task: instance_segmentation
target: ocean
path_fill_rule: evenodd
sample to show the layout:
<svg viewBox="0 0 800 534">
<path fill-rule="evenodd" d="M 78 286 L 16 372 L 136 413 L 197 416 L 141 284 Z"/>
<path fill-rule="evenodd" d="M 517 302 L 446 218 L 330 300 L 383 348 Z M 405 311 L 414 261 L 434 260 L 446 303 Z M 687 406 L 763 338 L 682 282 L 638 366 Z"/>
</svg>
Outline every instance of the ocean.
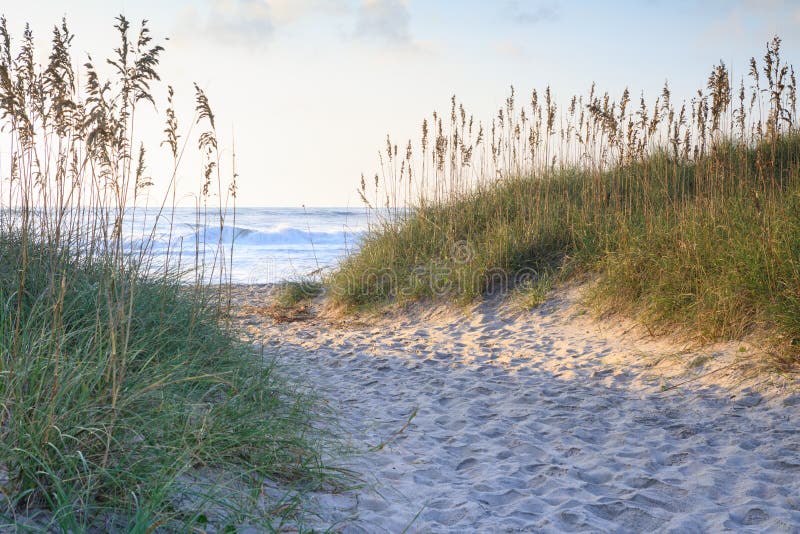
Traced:
<svg viewBox="0 0 800 534">
<path fill-rule="evenodd" d="M 221 235 L 224 248 L 226 267 L 233 282 L 247 284 L 270 283 L 301 278 L 334 268 L 341 259 L 358 249 L 359 242 L 369 225 L 369 216 L 364 208 L 237 208 L 235 222 L 232 213 L 228 213 Z M 205 244 L 207 264 L 220 239 L 220 228 L 216 213 L 210 212 L 206 222 L 198 221 L 195 208 L 175 208 L 171 234 L 169 212 L 158 218 L 149 249 L 155 265 L 161 264 L 169 250 L 171 264 L 175 265 L 177 250 L 183 266 L 193 265 L 195 250 Z M 135 219 L 138 230 L 131 233 L 139 237 L 133 240 L 134 249 L 138 248 L 143 234 L 149 234 L 156 218 L 154 209 L 137 210 Z M 232 268 L 228 265 L 230 244 L 234 244 Z"/>
</svg>

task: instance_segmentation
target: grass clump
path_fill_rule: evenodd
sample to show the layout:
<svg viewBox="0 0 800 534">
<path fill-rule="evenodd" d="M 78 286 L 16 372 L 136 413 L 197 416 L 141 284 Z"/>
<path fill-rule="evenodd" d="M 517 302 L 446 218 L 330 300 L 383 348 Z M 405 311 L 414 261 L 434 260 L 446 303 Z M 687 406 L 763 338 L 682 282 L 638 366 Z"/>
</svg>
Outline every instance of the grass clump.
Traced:
<svg viewBox="0 0 800 534">
<path fill-rule="evenodd" d="M 548 294 L 551 291 L 553 282 L 549 274 L 544 274 L 536 280 L 528 280 L 520 284 L 514 288 L 515 296 L 514 294 L 515 303 L 524 310 L 533 310 L 545 302 Z"/>
<path fill-rule="evenodd" d="M 300 305 L 308 303 L 323 293 L 323 283 L 310 279 L 303 279 L 301 280 L 287 281 L 282 283 L 278 288 L 275 300 L 278 306 L 287 309 L 295 308 Z"/>
<path fill-rule="evenodd" d="M 279 284 L 272 294 L 274 298 L 271 304 L 267 307 L 266 312 L 275 322 L 282 323 L 310 320 L 313 316 L 311 311 L 312 301 L 324 292 L 324 288 L 321 282 L 310 278 L 305 278 L 299 280 L 285 281 Z"/>
<path fill-rule="evenodd" d="M 362 178 L 360 196 L 371 208 L 389 211 L 364 239 L 359 254 L 346 259 L 331 279 L 332 295 L 343 303 L 354 306 L 422 298 L 472 299 L 500 289 L 539 287 L 540 280 L 562 280 L 593 272 L 600 281 L 591 296 L 600 306 L 634 315 L 655 331 L 684 330 L 705 340 L 737 338 L 764 326 L 783 353 L 795 355 L 800 332 L 800 217 L 800 134 L 797 129 L 795 70 L 780 59 L 780 40 L 776 38 L 768 44 L 762 63 L 752 58 L 747 91 L 744 79 L 734 81 L 723 63 L 714 67 L 706 84 L 691 102 L 674 104 L 668 84 L 652 105 L 633 106 L 627 88 L 617 101 L 592 87 L 588 95 L 573 96 L 561 112 L 548 86 L 543 95 L 533 90 L 528 104 L 519 109 L 514 90 L 488 127 L 474 120 L 453 97 L 449 124 L 438 114 L 423 122 L 420 159 L 415 158 L 410 141 L 404 155 L 388 139 L 374 193 Z"/>
<path fill-rule="evenodd" d="M 252 524 L 269 531 L 295 510 L 297 501 L 278 503 L 259 497 L 265 478 L 310 488 L 330 480 L 314 436 L 310 399 L 297 394 L 227 328 L 224 321 L 230 285 L 225 283 L 229 258 L 221 243 L 199 246 L 190 269 L 168 253 L 157 258 L 151 254 L 155 226 L 137 232 L 143 221 L 136 205 L 152 184 L 145 167 L 145 146 L 133 129 L 134 117 L 151 110 L 161 47 L 153 43 L 145 23 L 133 39 L 127 19 L 118 17 L 116 27 L 122 42 L 108 61 L 114 76 L 106 83 L 90 60 L 85 66 L 85 89 L 78 89 L 69 50 L 73 39 L 65 22 L 54 29 L 48 66 L 34 64 L 33 35 L 26 29 L 19 51 L 12 51 L 5 19 L 0 19 L 0 127 L 12 150 L 0 175 L 0 483 L 2 490 L 0 521 L 7 526 L 71 532 L 189 530 L 211 524 L 220 529 Z M 223 227 L 237 184 L 220 176 L 213 114 L 203 91 L 196 87 L 197 122 L 204 127 L 198 141 L 205 164 L 197 191 L 198 225 Z M 175 161 L 165 198 L 155 217 L 170 219 L 169 195 L 174 199 L 174 176 L 183 150 L 168 88 L 165 145 Z"/>
<path fill-rule="evenodd" d="M 0 282 L 0 339 L 4 360 L 0 391 L 5 415 L 0 443 L 0 461 L 8 479 L 6 519 L 13 520 L 46 509 L 43 522 L 71 532 L 109 525 L 128 532 L 158 524 L 181 529 L 198 521 L 208 508 L 225 503 L 217 512 L 233 524 L 246 519 L 272 520 L 244 488 L 258 488 L 265 478 L 294 484 L 303 480 L 311 485 L 326 477 L 316 449 L 304 434 L 311 430 L 310 401 L 291 397 L 272 369 L 221 327 L 215 307 L 177 281 L 126 280 L 125 325 L 116 324 L 108 305 L 110 274 L 106 265 L 77 264 L 65 258 L 53 265 L 50 250 L 40 245 L 30 245 L 24 289 L 17 278 L 5 276 Z M 19 267 L 20 244 L 3 240 L 0 271 L 7 273 Z M 215 485 L 215 477 L 232 472 L 238 484 Z M 201 467 L 210 475 L 206 481 L 191 478 Z M 187 508 L 179 503 L 189 495 L 195 505 Z M 126 346 L 114 347 L 115 339 Z M 62 309 L 54 315 L 53 304 Z"/>
</svg>

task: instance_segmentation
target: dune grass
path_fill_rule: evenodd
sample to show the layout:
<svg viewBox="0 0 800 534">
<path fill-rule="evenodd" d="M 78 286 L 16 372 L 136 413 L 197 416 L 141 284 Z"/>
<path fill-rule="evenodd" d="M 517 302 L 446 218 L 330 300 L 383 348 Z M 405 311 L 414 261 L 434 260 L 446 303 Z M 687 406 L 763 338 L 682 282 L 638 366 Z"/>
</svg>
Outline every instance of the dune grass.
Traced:
<svg viewBox="0 0 800 534">
<path fill-rule="evenodd" d="M 776 38 L 768 44 L 762 63 L 752 59 L 750 75 L 735 85 L 724 63 L 714 67 L 706 85 L 691 102 L 674 106 L 668 84 L 653 105 L 632 106 L 628 89 L 617 102 L 592 88 L 588 96 L 574 96 L 561 114 L 548 87 L 542 97 L 534 90 L 529 104 L 518 110 L 514 90 L 489 127 L 475 121 L 453 97 L 449 125 L 437 114 L 423 122 L 419 159 L 409 141 L 404 155 L 389 141 L 373 184 L 362 178 L 360 195 L 371 208 L 390 211 L 370 230 L 357 255 L 347 258 L 329 281 L 332 296 L 348 306 L 361 306 L 423 298 L 473 299 L 489 292 L 528 287 L 533 297 L 551 282 L 591 274 L 600 280 L 590 296 L 600 308 L 631 314 L 656 332 L 681 331 L 704 340 L 737 338 L 759 329 L 769 333 L 777 353 L 796 360 L 800 331 L 800 217 L 800 135 L 797 130 L 795 70 L 780 59 L 780 40 Z"/>
<path fill-rule="evenodd" d="M 321 295 L 324 289 L 322 282 L 309 278 L 297 280 L 291 280 L 281 283 L 277 290 L 275 300 L 277 305 L 284 308 L 293 308 L 299 305 L 308 303 L 318 296 Z"/>
<path fill-rule="evenodd" d="M 32 34 L 27 30 L 14 51 L 4 18 L 0 20 L 0 134 L 11 153 L 3 156 L 0 193 L 0 526 L 52 531 L 191 531 L 212 525 L 217 531 L 247 524 L 267 531 L 290 519 L 299 507 L 298 498 L 276 499 L 261 492 L 267 479 L 289 488 L 310 490 L 332 481 L 334 473 L 321 463 L 321 434 L 315 429 L 313 400 L 279 379 L 265 354 L 261 359 L 225 325 L 230 286 L 226 275 L 232 252 L 218 243 L 199 243 L 189 261 L 176 249 L 156 258 L 150 252 L 156 223 L 143 221 L 137 205 L 153 184 L 145 165 L 145 143 L 154 136 L 140 136 L 133 126 L 138 114 L 152 111 L 161 46 L 153 43 L 145 23 L 134 37 L 127 19 L 118 17 L 116 27 L 121 43 L 107 63 L 113 77 L 106 82 L 90 60 L 83 67 L 84 87 L 78 87 L 70 51 L 72 37 L 65 22 L 54 28 L 48 65 L 36 66 Z M 173 158 L 173 168 L 155 173 L 167 181 L 167 193 L 156 216 L 171 221 L 177 168 L 187 143 L 198 143 L 205 166 L 197 188 L 197 227 L 223 226 L 235 203 L 236 178 L 221 176 L 213 112 L 202 89 L 195 87 L 197 137 L 179 132 L 171 86 L 166 93 L 165 129 L 155 134 Z"/>
<path fill-rule="evenodd" d="M 127 280 L 126 296 L 109 297 L 111 276 L 106 265 L 82 265 L 63 258 L 54 265 L 47 248 L 29 245 L 25 289 L 20 289 L 15 273 L 21 252 L 18 244 L 5 240 L 2 245 L 0 293 L 0 339 L 5 360 L 0 391 L 5 404 L 0 455 L 8 481 L 6 519 L 11 521 L 37 510 L 48 510 L 46 522 L 69 532 L 110 524 L 123 531 L 145 530 L 157 524 L 182 530 L 210 515 L 207 509 L 216 505 L 225 522 L 272 521 L 264 506 L 252 493 L 266 479 L 292 484 L 320 485 L 328 477 L 311 436 L 312 432 L 311 399 L 291 395 L 269 365 L 222 328 L 215 307 L 176 280 Z M 225 485 L 215 484 L 211 474 L 204 487 L 190 476 L 200 468 L 229 478 Z M 124 299 L 126 325 L 116 325 L 107 300 Z M 190 507 L 179 505 L 190 495 L 193 499 Z M 115 338 L 126 345 L 115 349 Z M 53 303 L 61 309 L 54 315 Z"/>
</svg>

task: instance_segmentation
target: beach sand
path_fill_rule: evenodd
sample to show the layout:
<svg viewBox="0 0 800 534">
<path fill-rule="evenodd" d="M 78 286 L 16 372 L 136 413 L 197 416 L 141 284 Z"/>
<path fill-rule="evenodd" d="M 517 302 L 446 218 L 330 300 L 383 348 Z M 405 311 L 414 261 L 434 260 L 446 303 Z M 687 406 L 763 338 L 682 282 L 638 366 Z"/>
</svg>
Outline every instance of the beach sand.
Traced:
<svg viewBox="0 0 800 534">
<path fill-rule="evenodd" d="M 308 515 L 297 520 L 303 526 L 349 532 L 402 532 L 753 531 L 800 532 L 800 391 L 795 375 L 780 375 L 758 366 L 758 347 L 735 342 L 698 349 L 663 340 L 653 340 L 620 319 L 595 320 L 580 303 L 581 287 L 558 290 L 545 304 L 531 311 L 519 311 L 511 304 L 493 300 L 467 308 L 421 305 L 376 316 L 344 318 L 323 310 L 310 320 L 279 324 L 258 311 L 268 300 L 264 286 L 238 286 L 234 299 L 241 307 L 238 321 L 250 339 L 278 358 L 284 372 L 305 384 L 327 401 L 352 452 L 332 461 L 353 470 L 363 482 L 362 487 L 336 493 L 315 493 L 307 496 Z"/>
</svg>

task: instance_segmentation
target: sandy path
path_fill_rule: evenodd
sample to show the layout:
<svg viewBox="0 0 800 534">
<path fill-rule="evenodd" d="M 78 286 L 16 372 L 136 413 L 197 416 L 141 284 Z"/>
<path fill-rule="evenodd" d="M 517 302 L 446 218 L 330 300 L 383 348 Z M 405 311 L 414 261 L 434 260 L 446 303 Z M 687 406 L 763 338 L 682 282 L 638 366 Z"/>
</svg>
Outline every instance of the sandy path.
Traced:
<svg viewBox="0 0 800 534">
<path fill-rule="evenodd" d="M 435 532 L 644 531 L 704 532 L 709 531 L 800 531 L 800 394 L 773 387 L 726 389 L 695 382 L 667 391 L 632 342 L 598 331 L 590 320 L 577 316 L 573 293 L 566 293 L 538 309 L 512 319 L 495 305 L 485 303 L 468 313 L 442 311 L 380 319 L 366 327 L 336 327 L 318 320 L 277 326 L 252 318 L 248 327 L 266 346 L 278 349 L 284 364 L 328 399 L 360 453 L 343 461 L 365 479 L 365 488 L 342 494 L 313 496 L 323 520 L 307 524 L 357 532 Z M 380 450 L 365 450 L 389 440 Z"/>
</svg>

